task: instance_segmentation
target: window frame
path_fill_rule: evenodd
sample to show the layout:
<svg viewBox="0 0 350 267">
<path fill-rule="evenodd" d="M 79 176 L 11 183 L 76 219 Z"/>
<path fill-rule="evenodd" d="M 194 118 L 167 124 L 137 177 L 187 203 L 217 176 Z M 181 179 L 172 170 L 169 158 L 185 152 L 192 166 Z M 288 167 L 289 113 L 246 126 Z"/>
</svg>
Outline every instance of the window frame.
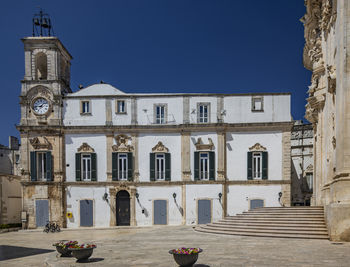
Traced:
<svg viewBox="0 0 350 267">
<path fill-rule="evenodd" d="M 116 113 L 119 114 L 127 114 L 126 107 L 126 101 L 124 100 L 119 99 L 119 101 L 117 98 L 116 103 Z M 119 107 L 119 103 L 123 103 L 123 111 L 120 111 Z"/>
<path fill-rule="evenodd" d="M 36 181 L 47 181 L 47 166 L 46 161 L 47 163 L 46 155 L 46 151 L 37 151 L 36 154 Z M 40 157 L 41 154 L 41 160 L 39 159 Z M 40 162 L 41 164 L 41 169 L 40 166 Z M 41 176 L 39 175 L 40 173 L 41 175 Z"/>
<path fill-rule="evenodd" d="M 252 96 L 251 101 L 251 111 L 254 112 L 263 112 L 264 110 L 264 100 L 263 96 Z M 255 106 L 256 101 L 260 100 L 261 105 L 259 110 Z"/>
<path fill-rule="evenodd" d="M 167 104 L 157 103 L 158 104 L 154 104 L 154 124 L 167 124 Z M 163 119 L 161 118 L 162 117 L 158 118 L 158 108 L 162 108 L 163 110 Z M 161 112 L 160 114 L 162 114 Z"/>
<path fill-rule="evenodd" d="M 165 181 L 166 171 L 166 162 L 165 153 L 155 153 L 155 167 L 154 165 L 155 171 L 155 180 L 158 181 Z M 157 165 L 158 167 L 158 161 L 161 162 L 162 166 L 162 170 L 158 171 Z M 159 175 L 160 174 L 162 175 Z"/>
<path fill-rule="evenodd" d="M 92 158 L 91 153 L 81 153 L 81 180 L 84 181 L 91 181 L 92 179 Z M 88 160 L 84 160 L 84 158 L 87 159 L 89 159 L 89 163 L 90 170 L 89 170 L 84 173 L 84 161 L 88 161 Z M 88 156 L 89 158 L 86 157 Z M 89 177 L 84 177 L 87 176 Z M 86 174 L 88 175 L 85 175 Z"/>
<path fill-rule="evenodd" d="M 262 152 L 258 151 L 252 151 L 252 179 L 255 180 L 262 180 L 262 176 L 263 176 L 262 170 L 263 166 L 262 165 L 263 157 Z M 259 159 L 260 162 L 255 161 L 255 159 Z M 256 170 L 257 164 L 258 166 L 258 173 Z M 255 174 L 259 173 L 258 174 L 258 175 Z"/>
<path fill-rule="evenodd" d="M 118 153 L 117 158 L 118 164 L 117 175 L 117 179 L 123 181 L 127 181 L 128 179 L 128 154 L 126 153 Z M 121 159 L 121 163 L 120 161 Z"/>
<path fill-rule="evenodd" d="M 91 101 L 89 100 L 81 100 L 80 105 L 80 114 L 83 115 L 91 115 Z M 87 104 L 88 109 L 89 110 L 85 111 L 84 105 Z"/>
<path fill-rule="evenodd" d="M 306 172 L 305 174 L 305 178 L 308 185 L 310 191 L 314 190 L 313 189 L 313 172 Z M 310 185 L 311 183 L 311 187 Z"/>
<path fill-rule="evenodd" d="M 209 152 L 200 152 L 199 155 L 199 180 L 209 180 L 210 178 L 210 161 Z M 206 171 L 205 169 L 203 173 L 202 159 L 205 160 L 206 158 Z M 206 155 L 206 157 L 202 157 L 202 155 Z"/>
<path fill-rule="evenodd" d="M 197 123 L 201 123 L 205 124 L 206 123 L 210 123 L 211 119 L 210 116 L 211 112 L 210 111 L 211 109 L 210 104 L 212 103 L 208 102 L 200 102 L 198 103 L 197 104 Z M 201 107 L 206 107 L 207 111 L 207 116 L 201 116 L 201 111 L 200 113 Z M 206 117 L 206 122 L 205 120 Z M 204 115 L 204 112 L 203 113 Z"/>
</svg>

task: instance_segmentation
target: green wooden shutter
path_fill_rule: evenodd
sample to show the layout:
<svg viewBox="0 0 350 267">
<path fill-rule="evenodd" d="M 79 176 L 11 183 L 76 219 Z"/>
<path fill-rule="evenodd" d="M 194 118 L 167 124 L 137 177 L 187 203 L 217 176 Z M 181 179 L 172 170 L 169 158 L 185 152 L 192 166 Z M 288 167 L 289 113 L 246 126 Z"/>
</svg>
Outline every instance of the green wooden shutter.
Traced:
<svg viewBox="0 0 350 267">
<path fill-rule="evenodd" d="M 51 152 L 49 151 L 47 152 L 46 153 L 46 177 L 47 181 L 53 181 L 52 172 L 52 159 Z"/>
<path fill-rule="evenodd" d="M 97 168 L 96 153 L 91 153 L 91 181 L 97 181 Z"/>
<path fill-rule="evenodd" d="M 155 153 L 150 153 L 150 181 L 155 181 Z"/>
<path fill-rule="evenodd" d="M 118 153 L 114 152 L 112 152 L 112 179 L 113 181 L 117 181 L 118 179 Z"/>
<path fill-rule="evenodd" d="M 194 152 L 194 180 L 199 180 L 199 152 Z"/>
<path fill-rule="evenodd" d="M 247 178 L 248 180 L 252 180 L 253 179 L 252 164 L 252 152 L 247 152 Z"/>
<path fill-rule="evenodd" d="M 215 180 L 215 152 L 209 152 L 209 180 Z"/>
<path fill-rule="evenodd" d="M 171 179 L 171 157 L 170 153 L 165 153 L 165 179 L 166 181 L 170 181 Z"/>
<path fill-rule="evenodd" d="M 129 152 L 128 154 L 127 152 L 127 157 L 128 171 L 127 178 L 128 176 L 128 181 L 133 181 L 133 153 Z"/>
<path fill-rule="evenodd" d="M 81 153 L 76 153 L 75 156 L 75 160 L 76 176 L 76 181 L 81 181 Z"/>
<path fill-rule="evenodd" d="M 268 180 L 268 152 L 262 152 L 262 179 L 266 180 L 267 178 Z"/>
<path fill-rule="evenodd" d="M 30 164 L 31 168 L 30 171 L 31 177 L 31 181 L 36 181 L 37 179 L 36 161 L 36 153 L 37 152 L 34 151 L 30 152 Z"/>
</svg>

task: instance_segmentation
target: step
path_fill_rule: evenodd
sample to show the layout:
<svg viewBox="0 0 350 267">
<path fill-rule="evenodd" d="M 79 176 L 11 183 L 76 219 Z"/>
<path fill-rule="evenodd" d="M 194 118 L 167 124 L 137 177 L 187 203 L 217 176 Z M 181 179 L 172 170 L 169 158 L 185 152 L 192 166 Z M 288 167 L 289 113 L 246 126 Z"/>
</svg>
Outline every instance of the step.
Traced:
<svg viewBox="0 0 350 267">
<path fill-rule="evenodd" d="M 241 232 L 229 231 L 231 232 L 217 230 L 213 230 L 200 228 L 196 227 L 195 230 L 199 232 L 215 234 L 235 235 L 244 236 L 266 237 L 277 238 L 288 238 L 309 239 L 324 239 L 328 240 L 328 236 L 322 235 L 306 235 L 308 234 L 300 235 L 285 234 L 277 233 L 274 234 L 270 233 L 259 233 L 245 232 Z"/>
<path fill-rule="evenodd" d="M 324 222 L 320 223 L 293 223 L 295 224 L 287 223 L 268 223 L 250 222 L 245 222 L 247 223 L 241 222 L 235 222 L 217 221 L 219 222 L 214 222 L 211 224 L 226 225 L 231 225 L 236 226 L 234 225 L 241 226 L 256 226 L 261 227 L 268 226 L 279 227 L 277 226 L 288 227 L 307 227 L 326 228 L 325 224 Z"/>
<path fill-rule="evenodd" d="M 261 221 L 272 222 L 274 221 L 287 222 L 285 221 L 290 222 L 324 222 L 324 219 L 322 218 L 304 218 L 300 219 L 282 218 L 272 218 L 268 217 L 262 218 L 255 218 L 239 217 L 235 217 L 233 218 L 226 218 L 223 220 L 228 221 Z"/>
<path fill-rule="evenodd" d="M 316 211 L 320 212 L 325 210 L 324 209 L 314 208 L 302 208 L 304 209 L 296 208 L 257 208 L 249 211 L 286 211 L 286 212 L 290 211 L 294 211 L 311 212 Z"/>
<path fill-rule="evenodd" d="M 305 232 L 289 230 L 280 230 L 260 229 L 254 229 L 238 228 L 234 229 L 226 228 L 221 228 L 213 227 L 206 225 L 208 226 L 202 226 L 201 228 L 214 230 L 227 231 L 233 231 L 245 233 L 244 232 L 263 233 L 281 233 L 285 234 L 302 235 L 306 234 L 309 235 L 328 235 L 328 232 L 326 231 L 310 231 L 306 233 Z"/>
<path fill-rule="evenodd" d="M 279 218 L 317 218 L 324 219 L 324 216 L 316 215 L 297 215 L 289 214 L 281 215 L 277 215 L 259 214 L 244 214 L 242 215 L 237 215 L 234 217 L 240 217 L 259 218 Z"/>
<path fill-rule="evenodd" d="M 325 212 L 321 211 L 286 211 L 247 211 L 242 213 L 243 214 L 270 214 L 268 215 L 275 214 L 279 215 L 277 214 L 283 215 L 288 214 L 305 215 L 319 215 L 323 216 Z"/>
<path fill-rule="evenodd" d="M 218 228 L 224 229 L 243 230 L 262 230 L 281 231 L 286 231 L 286 232 L 290 231 L 294 231 L 303 232 L 308 231 L 313 232 L 328 233 L 327 228 L 317 228 L 307 227 L 303 228 L 293 227 L 286 227 L 262 226 L 236 226 L 224 225 L 212 224 L 208 224 L 210 225 L 202 226 L 202 228 L 207 228 L 207 227 L 220 229 Z"/>
</svg>

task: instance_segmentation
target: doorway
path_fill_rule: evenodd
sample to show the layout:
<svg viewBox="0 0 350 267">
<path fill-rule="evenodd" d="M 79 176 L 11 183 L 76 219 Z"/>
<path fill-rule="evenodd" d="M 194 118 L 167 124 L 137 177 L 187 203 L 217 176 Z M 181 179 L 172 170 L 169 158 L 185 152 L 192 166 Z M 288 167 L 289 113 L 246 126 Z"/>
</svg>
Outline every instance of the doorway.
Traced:
<svg viewBox="0 0 350 267">
<path fill-rule="evenodd" d="M 199 200 L 198 201 L 198 224 L 207 224 L 211 222 L 211 200 L 205 199 L 201 199 Z"/>
<path fill-rule="evenodd" d="M 37 200 L 35 201 L 36 217 L 36 226 L 39 227 L 44 227 L 49 220 L 49 204 L 48 200 Z"/>
<path fill-rule="evenodd" d="M 87 227 L 93 226 L 93 201 L 91 200 L 80 200 L 80 226 Z"/>
<path fill-rule="evenodd" d="M 129 226 L 130 224 L 130 196 L 128 192 L 124 190 L 120 191 L 119 191 L 116 196 L 116 216 L 117 226 Z"/>
</svg>

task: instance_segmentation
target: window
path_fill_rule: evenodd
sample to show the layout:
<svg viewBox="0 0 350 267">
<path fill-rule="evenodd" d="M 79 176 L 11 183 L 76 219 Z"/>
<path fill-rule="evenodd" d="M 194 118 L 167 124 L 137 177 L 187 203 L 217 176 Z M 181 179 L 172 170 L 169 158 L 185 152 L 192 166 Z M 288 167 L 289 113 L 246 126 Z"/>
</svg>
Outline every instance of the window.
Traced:
<svg viewBox="0 0 350 267">
<path fill-rule="evenodd" d="M 197 115 L 198 113 L 197 122 L 200 123 L 208 123 L 209 121 L 209 114 L 210 104 L 208 103 L 199 103 L 197 106 Z"/>
<path fill-rule="evenodd" d="M 15 156 L 15 163 L 18 164 L 20 163 L 20 156 L 21 155 L 17 154 Z"/>
<path fill-rule="evenodd" d="M 202 152 L 198 151 L 194 152 L 194 180 L 215 180 L 215 152 L 211 151 L 207 152 L 203 151 L 204 152 Z"/>
<path fill-rule="evenodd" d="M 76 177 L 76 181 L 97 181 L 97 166 L 96 161 L 97 163 L 96 157 L 96 153 L 76 153 L 75 163 Z"/>
<path fill-rule="evenodd" d="M 251 110 L 254 111 L 263 111 L 263 97 L 252 97 L 252 106 Z"/>
<path fill-rule="evenodd" d="M 89 154 L 82 154 L 82 177 L 83 181 L 85 180 L 90 181 L 91 179 L 91 155 Z"/>
<path fill-rule="evenodd" d="M 37 152 L 37 181 L 42 181 L 46 179 L 46 173 L 47 169 L 46 162 L 46 152 Z"/>
<path fill-rule="evenodd" d="M 52 179 L 52 159 L 51 152 L 49 151 L 33 151 L 31 152 L 30 153 L 30 171 L 31 181 L 51 181 Z M 17 161 L 17 156 L 16 159 Z"/>
<path fill-rule="evenodd" d="M 92 113 L 90 111 L 90 101 L 82 101 L 81 104 L 81 113 L 84 114 L 88 114 Z"/>
<path fill-rule="evenodd" d="M 248 180 L 259 179 L 264 179 L 262 180 L 268 179 L 268 152 L 266 151 L 250 151 L 252 152 L 248 152 L 247 163 L 247 178 Z"/>
<path fill-rule="evenodd" d="M 125 152 L 121 153 L 117 152 L 112 152 L 112 179 L 113 181 L 124 180 L 132 181 L 133 179 L 133 156 L 132 152 Z"/>
<path fill-rule="evenodd" d="M 199 178 L 202 180 L 208 180 L 209 178 L 209 154 L 207 153 L 200 153 L 200 163 L 199 168 L 200 166 L 199 174 Z"/>
<path fill-rule="evenodd" d="M 118 180 L 127 180 L 128 169 L 127 160 L 127 153 L 118 153 Z"/>
<path fill-rule="evenodd" d="M 150 153 L 150 181 L 170 181 L 171 179 L 171 162 L 170 153 L 161 153 L 157 152 L 159 153 Z"/>
<path fill-rule="evenodd" d="M 126 113 L 125 101 L 123 100 L 117 100 L 117 113 Z"/>
<path fill-rule="evenodd" d="M 310 191 L 311 190 L 313 189 L 313 173 L 306 173 L 306 180 Z"/>
<path fill-rule="evenodd" d="M 164 105 L 156 105 L 155 108 L 155 123 L 158 124 L 165 124 L 166 122 L 166 106 Z"/>
<path fill-rule="evenodd" d="M 165 155 L 163 154 L 156 154 L 156 164 L 155 168 L 156 180 L 164 180 L 165 178 Z"/>
<path fill-rule="evenodd" d="M 261 179 L 262 177 L 262 156 L 261 152 L 254 152 L 253 155 L 253 179 Z"/>
</svg>

